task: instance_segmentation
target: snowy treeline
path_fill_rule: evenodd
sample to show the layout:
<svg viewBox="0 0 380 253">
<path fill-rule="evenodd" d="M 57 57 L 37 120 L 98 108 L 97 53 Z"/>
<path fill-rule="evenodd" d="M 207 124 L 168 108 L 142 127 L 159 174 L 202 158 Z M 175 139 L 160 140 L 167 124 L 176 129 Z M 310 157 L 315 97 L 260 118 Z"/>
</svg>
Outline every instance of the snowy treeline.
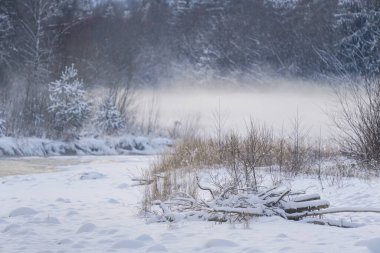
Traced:
<svg viewBox="0 0 380 253">
<path fill-rule="evenodd" d="M 262 78 L 264 73 L 270 72 L 272 76 L 310 77 L 314 78 L 329 75 L 363 75 L 367 77 L 379 74 L 380 58 L 380 5 L 378 0 L 351 1 L 265 0 L 234 1 L 230 0 L 199 0 L 129 1 L 107 0 L 101 1 L 77 0 L 0 0 L 0 102 L 8 131 L 15 135 L 42 136 L 50 121 L 46 117 L 52 109 L 49 104 L 49 83 L 59 79 L 65 67 L 74 64 L 78 69 L 85 88 L 89 90 L 96 85 L 128 90 L 139 85 L 156 85 L 161 80 L 178 75 L 188 75 L 212 73 L 220 77 L 231 76 Z M 107 132 L 113 132 L 114 125 L 124 125 L 121 121 L 97 127 Z M 126 118 L 125 124 L 131 123 L 126 109 L 116 106 Z M 121 101 L 116 96 L 112 101 Z"/>
<path fill-rule="evenodd" d="M 105 0 L 101 1 L 71 0 L 50 1 L 46 0 L 0 0 L 0 56 L 3 82 L 11 77 L 14 70 L 21 66 L 25 68 L 24 78 L 33 83 L 38 79 L 55 76 L 67 65 L 74 62 L 86 78 L 106 84 L 116 80 L 132 80 L 142 83 L 153 83 L 164 73 L 169 76 L 174 63 L 187 62 L 197 67 L 215 69 L 219 74 L 241 72 L 256 73 L 264 68 L 273 70 L 278 73 L 309 77 L 324 73 L 339 73 L 343 72 L 367 74 L 371 72 L 379 73 L 379 35 L 380 9 L 379 2 L 375 0 L 353 1 L 264 0 L 232 1 L 195 0 L 131 1 Z"/>
</svg>

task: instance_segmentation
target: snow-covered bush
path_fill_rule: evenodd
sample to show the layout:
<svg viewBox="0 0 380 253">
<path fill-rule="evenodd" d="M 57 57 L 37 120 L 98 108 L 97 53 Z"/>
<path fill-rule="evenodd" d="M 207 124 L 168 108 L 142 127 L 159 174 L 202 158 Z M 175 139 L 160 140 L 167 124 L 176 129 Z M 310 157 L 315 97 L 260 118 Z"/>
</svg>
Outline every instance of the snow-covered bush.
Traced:
<svg viewBox="0 0 380 253">
<path fill-rule="evenodd" d="M 100 106 L 97 117 L 96 118 L 96 127 L 101 131 L 108 134 L 113 134 L 126 127 L 125 121 L 120 112 L 116 107 L 115 105 L 114 98 L 111 94 L 104 99 L 104 100 Z"/>
<path fill-rule="evenodd" d="M 53 126 L 59 136 L 65 135 L 70 136 L 77 134 L 82 127 L 85 120 L 89 117 L 90 109 L 90 104 L 85 97 L 85 91 L 83 87 L 83 81 L 78 78 L 78 72 L 72 64 L 70 67 L 66 67 L 62 73 L 61 78 L 49 84 L 49 92 L 50 104 L 48 109 L 52 116 L 53 120 Z"/>
<path fill-rule="evenodd" d="M 5 126 L 5 120 L 3 120 L 0 116 L 0 137 L 3 137 L 5 134 L 5 129 L 6 131 Z"/>
</svg>

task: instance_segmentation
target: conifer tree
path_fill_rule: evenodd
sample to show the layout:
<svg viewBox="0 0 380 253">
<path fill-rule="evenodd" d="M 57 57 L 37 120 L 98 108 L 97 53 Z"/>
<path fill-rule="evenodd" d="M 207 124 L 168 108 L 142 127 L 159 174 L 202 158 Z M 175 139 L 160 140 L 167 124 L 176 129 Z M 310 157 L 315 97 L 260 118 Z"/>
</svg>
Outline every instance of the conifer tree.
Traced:
<svg viewBox="0 0 380 253">
<path fill-rule="evenodd" d="M 59 135 L 68 134 L 69 136 L 76 135 L 81 128 L 82 128 L 85 121 L 89 116 L 90 110 L 90 104 L 85 97 L 85 91 L 83 87 L 83 81 L 78 78 L 78 72 L 72 64 L 70 67 L 66 67 L 62 73 L 61 78 L 49 84 L 49 92 L 50 104 L 48 109 L 52 116 L 53 120 L 53 126 Z"/>
</svg>

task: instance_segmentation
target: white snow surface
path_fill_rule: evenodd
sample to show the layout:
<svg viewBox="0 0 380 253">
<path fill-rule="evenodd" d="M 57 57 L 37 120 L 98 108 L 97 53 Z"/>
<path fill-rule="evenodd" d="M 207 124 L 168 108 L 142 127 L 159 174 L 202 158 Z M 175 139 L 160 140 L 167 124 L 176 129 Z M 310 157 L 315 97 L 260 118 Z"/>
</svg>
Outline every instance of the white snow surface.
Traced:
<svg viewBox="0 0 380 253">
<path fill-rule="evenodd" d="M 56 171 L 49 173 L 0 177 L 0 252 L 8 253 L 17 252 L 92 252 L 176 252 L 180 253 L 193 252 L 201 253 L 246 252 L 276 252 L 325 253 L 332 252 L 359 253 L 380 253 L 380 214 L 356 213 L 327 216 L 336 219 L 343 217 L 352 222 L 365 224 L 357 228 L 347 229 L 309 224 L 284 220 L 278 217 L 264 217 L 253 220 L 247 229 L 243 224 L 220 224 L 202 221 L 181 221 L 177 223 L 148 223 L 139 213 L 144 186 L 133 186 L 133 178 L 140 177 L 143 172 L 156 157 L 150 156 L 86 156 L 78 158 L 79 163 L 56 167 Z M 302 189 L 313 186 L 309 193 L 319 193 L 322 199 L 328 200 L 332 207 L 348 206 L 355 207 L 380 207 L 380 179 L 365 181 L 357 179 L 347 179 L 338 186 L 330 186 L 325 182 L 323 192 L 318 181 L 303 175 L 291 183 L 292 189 Z M 0 160 L 4 167 L 8 160 Z M 20 158 L 26 161 L 31 158 Z"/>
</svg>

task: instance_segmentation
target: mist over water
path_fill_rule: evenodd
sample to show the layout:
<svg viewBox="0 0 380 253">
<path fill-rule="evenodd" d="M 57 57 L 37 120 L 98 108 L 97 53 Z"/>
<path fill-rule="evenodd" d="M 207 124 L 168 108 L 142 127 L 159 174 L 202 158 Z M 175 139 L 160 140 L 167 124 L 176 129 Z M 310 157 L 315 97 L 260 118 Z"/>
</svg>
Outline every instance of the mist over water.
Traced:
<svg viewBox="0 0 380 253">
<path fill-rule="evenodd" d="M 140 115 L 147 117 L 147 108 L 155 108 L 158 115 L 158 123 L 162 126 L 169 128 L 173 126 L 176 121 L 182 124 L 196 124 L 199 128 L 201 134 L 215 134 L 216 122 L 220 119 L 224 131 L 234 130 L 241 134 L 245 132 L 247 123 L 252 119 L 256 122 L 265 124 L 273 128 L 275 132 L 279 133 L 283 130 L 286 135 L 291 129 L 298 112 L 303 129 L 312 137 L 329 137 L 332 130 L 331 125 L 330 113 L 334 106 L 334 89 L 326 85 L 318 85 L 302 84 L 278 83 L 269 88 L 247 88 L 243 87 L 205 88 L 197 87 L 167 88 L 161 88 L 153 90 L 140 90 L 138 93 L 145 106 L 139 107 Z"/>
</svg>

